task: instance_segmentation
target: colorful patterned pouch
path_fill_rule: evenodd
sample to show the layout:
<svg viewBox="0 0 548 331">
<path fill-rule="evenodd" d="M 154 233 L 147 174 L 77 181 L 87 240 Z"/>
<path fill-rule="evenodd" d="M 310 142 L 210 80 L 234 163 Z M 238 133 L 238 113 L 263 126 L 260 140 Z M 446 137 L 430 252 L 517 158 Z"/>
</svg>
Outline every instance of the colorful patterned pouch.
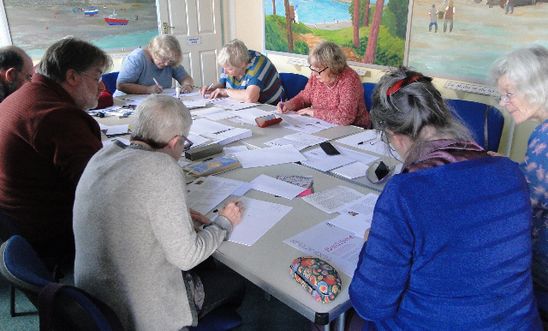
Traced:
<svg viewBox="0 0 548 331">
<path fill-rule="evenodd" d="M 342 283 L 337 271 L 328 263 L 321 259 L 313 257 L 301 257 L 294 259 L 289 269 L 291 276 L 308 292 L 313 296 L 316 301 L 324 303 L 328 303 L 334 300 L 342 288 Z"/>
</svg>

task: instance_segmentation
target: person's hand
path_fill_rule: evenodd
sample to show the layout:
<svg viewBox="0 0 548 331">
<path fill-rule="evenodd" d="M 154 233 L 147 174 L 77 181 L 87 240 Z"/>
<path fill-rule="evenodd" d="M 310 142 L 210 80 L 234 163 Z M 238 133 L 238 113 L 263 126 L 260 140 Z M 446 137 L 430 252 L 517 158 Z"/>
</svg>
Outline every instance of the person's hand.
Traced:
<svg viewBox="0 0 548 331">
<path fill-rule="evenodd" d="M 313 117 L 314 115 L 314 109 L 313 111 L 312 107 L 308 107 L 299 110 L 296 112 L 300 115 L 304 115 Z"/>
<path fill-rule="evenodd" d="M 192 92 L 193 88 L 194 87 L 190 84 L 183 84 L 181 87 L 181 92 L 184 93 L 188 93 Z"/>
<path fill-rule="evenodd" d="M 286 102 L 279 102 L 276 109 L 278 113 L 286 113 L 292 110 L 290 108 L 289 106 Z"/>
<path fill-rule="evenodd" d="M 206 216 L 199 212 L 192 209 L 190 209 L 190 211 L 191 219 L 196 222 L 203 224 L 208 224 L 211 222 Z"/>
<path fill-rule="evenodd" d="M 150 94 L 159 94 L 163 92 L 163 88 L 160 86 L 155 84 L 147 87 L 147 93 Z"/>
<path fill-rule="evenodd" d="M 232 223 L 233 227 L 241 222 L 241 216 L 243 211 L 243 207 L 241 202 L 239 201 L 232 201 L 225 205 L 225 207 L 218 214 L 225 217 Z"/>
<path fill-rule="evenodd" d="M 493 151 L 487 151 L 487 154 L 491 156 L 503 157 L 504 155 L 498 153 Z"/>
<path fill-rule="evenodd" d="M 210 100 L 211 99 L 215 99 L 221 97 L 228 97 L 228 93 L 226 88 L 216 88 L 216 89 L 212 91 L 209 95 Z"/>
</svg>

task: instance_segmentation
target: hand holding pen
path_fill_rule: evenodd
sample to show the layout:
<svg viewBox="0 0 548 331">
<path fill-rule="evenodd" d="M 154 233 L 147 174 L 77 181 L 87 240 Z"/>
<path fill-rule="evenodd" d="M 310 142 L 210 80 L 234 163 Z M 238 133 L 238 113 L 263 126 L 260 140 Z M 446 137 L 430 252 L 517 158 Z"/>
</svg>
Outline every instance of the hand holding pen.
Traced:
<svg viewBox="0 0 548 331">
<path fill-rule="evenodd" d="M 210 94 L 214 85 L 214 83 L 211 83 L 208 87 L 203 86 L 200 91 L 201 95 L 205 98 L 207 94 Z"/>
<path fill-rule="evenodd" d="M 153 77 L 153 82 L 154 80 L 155 85 L 153 85 L 149 86 L 149 93 L 151 93 L 158 94 L 163 92 L 163 89 L 156 79 L 157 78 Z"/>
</svg>

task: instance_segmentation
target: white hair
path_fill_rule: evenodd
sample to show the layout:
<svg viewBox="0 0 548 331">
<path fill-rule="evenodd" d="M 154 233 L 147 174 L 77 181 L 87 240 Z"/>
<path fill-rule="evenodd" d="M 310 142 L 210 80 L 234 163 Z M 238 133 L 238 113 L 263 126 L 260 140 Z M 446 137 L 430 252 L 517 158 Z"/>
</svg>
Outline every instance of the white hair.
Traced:
<svg viewBox="0 0 548 331">
<path fill-rule="evenodd" d="M 493 65 L 491 72 L 492 78 L 496 83 L 502 76 L 506 76 L 515 86 L 517 92 L 527 98 L 528 102 L 533 106 L 537 106 L 545 112 L 548 112 L 548 50 L 542 46 L 537 45 L 526 48 L 521 48 L 516 50 L 497 60 Z"/>
<path fill-rule="evenodd" d="M 139 140 L 148 143 L 154 148 L 159 148 L 159 146 L 166 145 L 174 136 L 179 135 L 187 136 L 192 123 L 192 119 L 189 111 L 183 103 L 178 99 L 165 95 L 151 95 L 144 100 L 137 108 L 137 116 L 133 124 L 133 128 L 131 136 L 131 140 Z M 157 145 L 156 147 L 151 145 Z"/>
<path fill-rule="evenodd" d="M 220 66 L 228 65 L 234 67 L 239 67 L 247 64 L 250 60 L 248 49 L 244 43 L 238 39 L 234 39 L 226 44 L 219 53 L 217 57 L 217 61 Z"/>
</svg>

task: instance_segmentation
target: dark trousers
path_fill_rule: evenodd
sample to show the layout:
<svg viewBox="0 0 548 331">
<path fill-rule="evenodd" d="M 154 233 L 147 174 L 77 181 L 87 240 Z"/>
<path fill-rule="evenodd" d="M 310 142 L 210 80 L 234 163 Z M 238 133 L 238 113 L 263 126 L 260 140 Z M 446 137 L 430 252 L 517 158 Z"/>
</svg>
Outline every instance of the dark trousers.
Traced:
<svg viewBox="0 0 548 331">
<path fill-rule="evenodd" d="M 205 296 L 203 305 L 199 313 L 199 319 L 216 308 L 226 305 L 232 305 L 235 309 L 240 306 L 243 300 L 245 292 L 245 279 L 235 272 L 212 258 L 211 257 L 192 270 L 200 277 L 204 288 Z"/>
</svg>

